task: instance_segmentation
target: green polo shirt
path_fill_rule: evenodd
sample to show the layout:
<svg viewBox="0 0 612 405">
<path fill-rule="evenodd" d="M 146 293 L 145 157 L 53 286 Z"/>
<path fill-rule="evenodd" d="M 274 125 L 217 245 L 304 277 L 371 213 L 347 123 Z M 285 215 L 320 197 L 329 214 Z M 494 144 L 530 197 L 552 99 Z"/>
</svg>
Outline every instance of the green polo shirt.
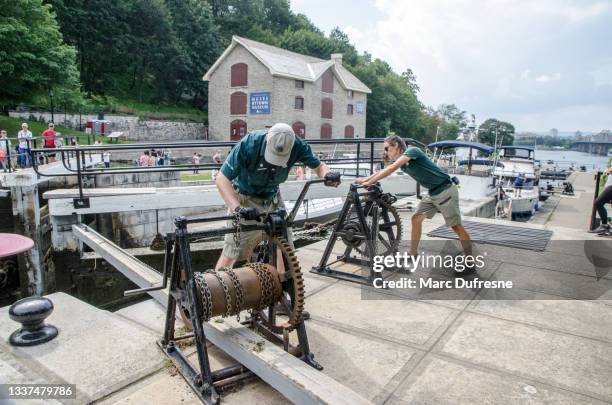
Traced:
<svg viewBox="0 0 612 405">
<path fill-rule="evenodd" d="M 319 166 L 321 162 L 314 155 L 309 145 L 297 136 L 286 168 L 272 165 L 265 161 L 264 154 L 268 129 L 249 132 L 233 148 L 220 170 L 242 194 L 251 195 L 261 198 L 269 198 L 275 195 L 279 189 L 279 184 L 285 182 L 292 167 L 299 162 L 313 169 Z"/>
<path fill-rule="evenodd" d="M 445 182 L 450 182 L 450 176 L 430 160 L 422 150 L 416 147 L 408 147 L 403 154 L 411 159 L 406 164 L 401 167 L 402 171 L 408 174 L 416 180 L 420 184 L 427 189 L 431 189 Z M 447 187 L 440 187 L 434 191 L 431 195 L 435 195 L 444 190 Z"/>
</svg>

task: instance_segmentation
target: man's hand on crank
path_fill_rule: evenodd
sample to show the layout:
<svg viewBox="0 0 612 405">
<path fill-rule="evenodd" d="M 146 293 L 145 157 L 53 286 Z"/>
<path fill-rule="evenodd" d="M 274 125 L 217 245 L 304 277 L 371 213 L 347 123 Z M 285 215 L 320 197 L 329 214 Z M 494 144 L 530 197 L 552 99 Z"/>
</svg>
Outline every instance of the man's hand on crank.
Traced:
<svg viewBox="0 0 612 405">
<path fill-rule="evenodd" d="M 259 218 L 260 214 L 260 213 L 256 208 L 250 207 L 236 207 L 235 212 L 236 213 L 237 213 L 239 217 L 248 220 L 255 220 Z"/>
<path fill-rule="evenodd" d="M 361 185 L 365 187 L 369 187 L 377 183 L 375 182 L 377 181 L 368 181 L 368 178 L 356 178 L 354 181 L 355 184 L 357 184 Z"/>
<path fill-rule="evenodd" d="M 341 176 L 339 172 L 329 172 L 325 174 L 324 178 L 324 182 L 325 186 L 333 187 L 337 187 L 340 185 L 341 181 Z"/>
</svg>

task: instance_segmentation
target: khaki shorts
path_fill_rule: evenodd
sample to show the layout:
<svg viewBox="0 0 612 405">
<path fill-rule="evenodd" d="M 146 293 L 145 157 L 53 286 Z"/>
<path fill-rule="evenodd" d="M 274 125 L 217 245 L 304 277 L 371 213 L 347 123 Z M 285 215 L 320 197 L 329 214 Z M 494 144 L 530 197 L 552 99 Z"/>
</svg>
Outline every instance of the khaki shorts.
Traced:
<svg viewBox="0 0 612 405">
<path fill-rule="evenodd" d="M 224 247 L 221 255 L 234 260 L 242 260 L 246 259 L 244 250 L 250 242 L 264 233 L 263 231 L 251 231 L 247 232 L 240 232 L 239 239 L 237 245 L 233 233 L 226 234 L 224 240 Z M 240 206 L 245 208 L 250 207 L 256 208 L 261 213 L 273 211 L 278 208 L 286 208 L 279 192 L 270 200 L 264 200 L 255 197 L 242 194 L 237 194 Z M 288 228 L 287 232 L 288 236 L 288 241 L 293 248 L 292 228 Z M 252 220 L 240 220 L 241 224 L 259 224 L 259 222 Z M 227 221 L 227 227 L 233 226 L 232 221 Z"/>
<path fill-rule="evenodd" d="M 443 216 L 445 220 L 445 224 L 450 227 L 458 225 L 461 225 L 461 216 L 459 206 L 459 198 L 457 186 L 451 185 L 438 194 L 433 196 L 425 195 L 420 202 L 414 214 L 424 214 L 430 220 L 436 213 L 440 212 Z"/>
</svg>

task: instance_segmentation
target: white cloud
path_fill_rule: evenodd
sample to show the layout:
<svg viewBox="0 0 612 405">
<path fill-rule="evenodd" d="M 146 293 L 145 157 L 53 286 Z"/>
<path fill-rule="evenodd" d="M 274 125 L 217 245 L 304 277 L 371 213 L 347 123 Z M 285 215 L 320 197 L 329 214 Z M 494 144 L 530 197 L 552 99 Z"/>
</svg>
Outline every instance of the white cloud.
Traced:
<svg viewBox="0 0 612 405">
<path fill-rule="evenodd" d="M 545 74 L 541 75 L 535 78 L 535 81 L 538 82 L 548 82 L 558 80 L 562 79 L 561 78 L 561 74 L 559 73 L 555 73 L 551 75 Z"/>
<path fill-rule="evenodd" d="M 612 64 L 612 48 L 609 40 L 612 36 L 612 27 L 607 23 L 612 15 L 612 2 L 584 0 L 413 0 L 375 0 L 380 16 L 374 23 L 357 21 L 343 28 L 357 47 L 389 62 L 398 73 L 409 67 L 415 72 L 421 91 L 420 98 L 427 104 L 454 103 L 463 109 L 476 113 L 479 120 L 506 115 L 514 117 L 519 122 L 538 125 L 524 129 L 546 129 L 554 126 L 563 127 L 553 121 L 563 116 L 557 112 L 570 108 L 588 104 L 594 105 L 591 112 L 601 112 L 596 104 L 612 101 L 599 86 L 606 81 L 594 79 L 601 66 Z M 542 120 L 520 119 L 524 116 L 537 116 Z"/>
</svg>

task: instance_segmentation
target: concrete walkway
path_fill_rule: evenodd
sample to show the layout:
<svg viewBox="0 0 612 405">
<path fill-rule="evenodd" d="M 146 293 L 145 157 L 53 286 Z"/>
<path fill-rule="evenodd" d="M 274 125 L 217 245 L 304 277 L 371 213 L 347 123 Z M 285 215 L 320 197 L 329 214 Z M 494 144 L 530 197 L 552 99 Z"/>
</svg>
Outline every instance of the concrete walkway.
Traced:
<svg viewBox="0 0 612 405">
<path fill-rule="evenodd" d="M 559 196 L 560 200 L 557 206 L 548 219 L 546 223 L 555 226 L 561 226 L 574 229 L 586 231 L 589 227 L 594 194 L 595 182 L 595 172 L 576 172 L 570 179 L 573 185 L 575 192 L 575 196 Z"/>
<path fill-rule="evenodd" d="M 581 230 L 558 226 L 512 223 L 513 226 L 553 230 L 553 238 L 544 253 L 489 245 L 477 245 L 476 253 L 487 252 L 486 267 L 479 272 L 481 279 L 512 280 L 516 285 L 509 291 L 473 289 L 453 291 L 452 299 L 444 299 L 438 292 L 363 289 L 360 285 L 324 277 L 306 272 L 319 261 L 327 240 L 299 249 L 298 256 L 305 276 L 306 305 L 312 319 L 306 322 L 311 348 L 324 368 L 323 372 L 375 403 L 384 404 L 612 404 L 612 273 L 611 246 L 599 246 L 608 242 Z M 8 319 L 5 307 L 0 312 L 0 378 L 4 381 L 63 381 L 76 383 L 79 391 L 77 403 L 93 402 L 107 404 L 175 404 L 198 403 L 183 381 L 167 363 L 154 342 L 162 333 L 164 311 L 151 300 L 114 313 L 98 310 L 63 294 L 55 294 L 56 310 L 49 321 L 60 328 L 60 337 L 55 341 L 37 348 L 16 349 L 8 347 L 5 340 L 16 325 Z M 288 401 L 260 380 L 255 382 L 224 396 L 223 403 L 283 404 Z M 214 365 L 229 365 L 233 361 L 214 347 L 210 351 Z M 434 251 L 442 245 L 445 249 L 457 242 L 436 242 L 425 236 L 424 248 Z M 424 234 L 443 224 L 440 217 L 425 222 Z M 578 212 L 564 214 L 586 218 L 585 207 L 577 206 Z M 409 214 L 402 213 L 405 229 L 409 229 Z M 476 221 L 508 224 L 504 221 L 469 218 Z"/>
<path fill-rule="evenodd" d="M 488 253 L 487 269 L 481 273 L 482 278 L 514 281 L 516 286 L 512 291 L 493 299 L 490 295 L 501 291 L 470 291 L 466 299 L 450 300 L 414 295 L 389 298 L 390 293 L 368 293 L 365 300 L 362 288 L 355 284 L 310 274 L 306 278 L 306 285 L 311 291 L 306 307 L 313 314 L 308 329 L 315 332 L 312 345 L 328 373 L 363 395 L 381 404 L 479 404 L 612 403 L 612 293 L 612 273 L 598 280 L 582 248 L 593 239 L 585 233 L 566 228 L 546 226 L 555 233 L 545 252 L 536 252 L 482 244 L 477 248 Z M 326 242 L 321 242 L 301 249 L 299 256 L 303 268 L 308 268 L 316 262 Z M 587 289 L 599 290 L 590 300 L 576 300 L 580 294 L 575 287 L 582 284 Z M 440 218 L 425 223 L 425 232 L 441 225 Z M 537 225 L 512 223 L 513 226 L 543 228 Z M 503 221 L 469 218 L 477 221 L 503 223 Z M 612 253 L 612 245 L 606 248 Z"/>
</svg>

